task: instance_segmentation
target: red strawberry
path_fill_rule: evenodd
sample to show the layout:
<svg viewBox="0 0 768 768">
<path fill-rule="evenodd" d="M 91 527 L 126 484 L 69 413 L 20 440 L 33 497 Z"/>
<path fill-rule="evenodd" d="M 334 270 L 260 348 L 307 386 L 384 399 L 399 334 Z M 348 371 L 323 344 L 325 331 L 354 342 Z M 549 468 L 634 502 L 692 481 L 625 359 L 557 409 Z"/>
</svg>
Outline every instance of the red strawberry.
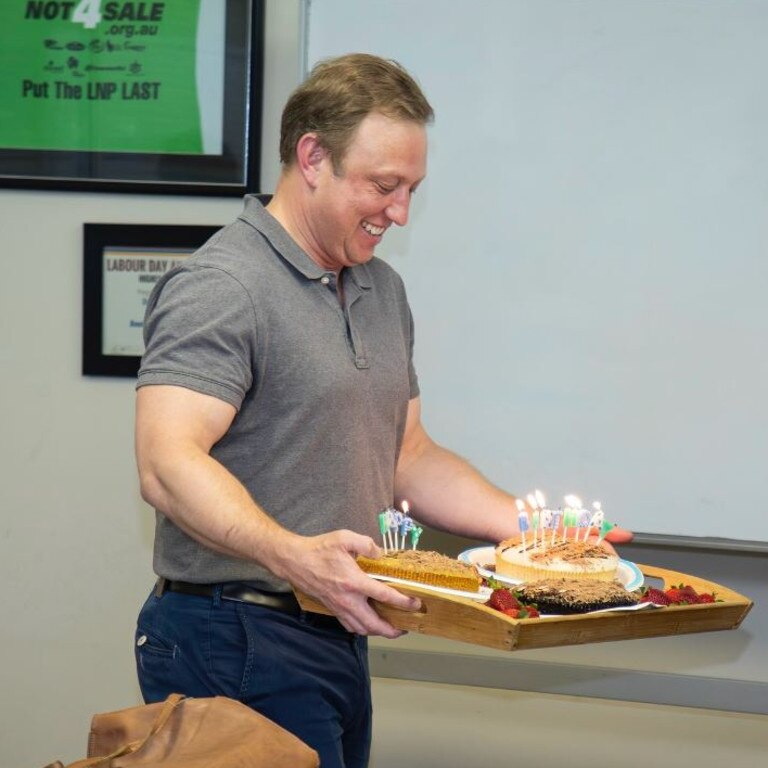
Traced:
<svg viewBox="0 0 768 768">
<path fill-rule="evenodd" d="M 698 595 L 697 602 L 700 603 L 713 603 L 716 601 L 713 593 L 706 593 Z"/>
<path fill-rule="evenodd" d="M 490 607 L 502 612 L 506 609 L 520 609 L 520 603 L 508 589 L 504 588 L 498 588 L 493 590 L 486 604 Z"/>
<path fill-rule="evenodd" d="M 506 608 L 502 612 L 509 617 L 514 618 L 522 617 L 521 614 L 522 613 L 520 609 Z"/>
<path fill-rule="evenodd" d="M 650 587 L 644 591 L 641 598 L 641 602 L 648 602 L 660 605 L 670 605 L 671 601 L 667 595 L 662 591 L 656 588 Z"/>
<path fill-rule="evenodd" d="M 694 599 L 689 593 L 685 592 L 679 587 L 673 587 L 666 590 L 665 593 L 671 604 L 677 604 L 692 603 Z"/>
<path fill-rule="evenodd" d="M 679 588 L 682 592 L 690 597 L 692 602 L 696 602 L 699 596 L 695 589 L 690 585 L 683 585 L 681 584 Z"/>
<path fill-rule="evenodd" d="M 532 605 L 526 606 L 526 611 L 528 615 L 527 618 L 536 618 L 540 617 L 540 613 L 536 607 Z"/>
</svg>

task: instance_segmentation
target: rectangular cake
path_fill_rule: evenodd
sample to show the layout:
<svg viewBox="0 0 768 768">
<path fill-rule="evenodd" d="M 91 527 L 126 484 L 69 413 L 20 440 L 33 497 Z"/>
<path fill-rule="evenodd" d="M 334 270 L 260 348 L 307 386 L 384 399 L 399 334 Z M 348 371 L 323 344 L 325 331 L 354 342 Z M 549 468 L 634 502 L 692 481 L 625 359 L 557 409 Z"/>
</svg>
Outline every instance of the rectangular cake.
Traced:
<svg viewBox="0 0 768 768">
<path fill-rule="evenodd" d="M 463 563 L 436 552 L 421 550 L 400 550 L 388 553 L 380 558 L 376 559 L 359 556 L 356 561 L 362 570 L 369 573 L 412 581 L 435 586 L 470 592 L 478 592 L 483 580 L 474 566 Z"/>
</svg>

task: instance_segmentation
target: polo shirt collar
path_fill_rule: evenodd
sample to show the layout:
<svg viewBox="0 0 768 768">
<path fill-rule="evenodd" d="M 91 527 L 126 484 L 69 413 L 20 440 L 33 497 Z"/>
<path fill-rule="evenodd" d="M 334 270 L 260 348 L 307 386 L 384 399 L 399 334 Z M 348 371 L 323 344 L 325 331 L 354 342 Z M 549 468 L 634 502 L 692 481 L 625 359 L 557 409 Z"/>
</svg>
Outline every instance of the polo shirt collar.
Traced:
<svg viewBox="0 0 768 768">
<path fill-rule="evenodd" d="M 280 256 L 308 279 L 316 280 L 321 278 L 328 272 L 317 264 L 301 249 L 277 220 L 266 210 L 256 195 L 250 194 L 245 196 L 245 208 L 239 218 L 261 232 Z M 344 270 L 360 288 L 370 288 L 372 284 L 370 272 L 367 264 L 361 264 Z"/>
</svg>

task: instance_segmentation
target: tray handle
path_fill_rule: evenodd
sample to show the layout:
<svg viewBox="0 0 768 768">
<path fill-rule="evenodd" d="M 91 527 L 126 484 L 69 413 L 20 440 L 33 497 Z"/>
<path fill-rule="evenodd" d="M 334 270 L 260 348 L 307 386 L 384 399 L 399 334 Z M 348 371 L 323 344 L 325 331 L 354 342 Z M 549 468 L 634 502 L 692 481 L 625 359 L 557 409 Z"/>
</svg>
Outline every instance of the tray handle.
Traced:
<svg viewBox="0 0 768 768">
<path fill-rule="evenodd" d="M 682 584 L 689 584 L 699 593 L 714 593 L 715 597 L 726 602 L 745 602 L 744 596 L 722 585 L 697 576 L 645 564 L 635 564 L 645 576 L 660 579 L 663 583 L 663 589 Z"/>
</svg>

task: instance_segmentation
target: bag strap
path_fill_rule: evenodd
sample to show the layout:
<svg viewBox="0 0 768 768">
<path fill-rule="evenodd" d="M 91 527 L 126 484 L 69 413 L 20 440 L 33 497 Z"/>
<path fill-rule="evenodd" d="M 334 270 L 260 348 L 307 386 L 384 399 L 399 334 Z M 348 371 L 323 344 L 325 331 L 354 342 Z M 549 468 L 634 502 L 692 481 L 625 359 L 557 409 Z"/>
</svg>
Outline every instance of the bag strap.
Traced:
<svg viewBox="0 0 768 768">
<path fill-rule="evenodd" d="M 141 739 L 126 743 L 108 755 L 86 758 L 71 764 L 66 768 L 95 768 L 99 767 L 110 768 L 114 759 L 121 756 L 137 752 L 156 734 L 165 726 L 175 709 L 186 697 L 181 694 L 175 693 L 168 696 L 161 710 L 147 734 Z"/>
<path fill-rule="evenodd" d="M 151 737 L 161 730 L 167 722 L 175 709 L 186 697 L 182 694 L 178 693 L 173 693 L 167 698 L 148 735 L 142 741 L 142 745 Z"/>
</svg>

